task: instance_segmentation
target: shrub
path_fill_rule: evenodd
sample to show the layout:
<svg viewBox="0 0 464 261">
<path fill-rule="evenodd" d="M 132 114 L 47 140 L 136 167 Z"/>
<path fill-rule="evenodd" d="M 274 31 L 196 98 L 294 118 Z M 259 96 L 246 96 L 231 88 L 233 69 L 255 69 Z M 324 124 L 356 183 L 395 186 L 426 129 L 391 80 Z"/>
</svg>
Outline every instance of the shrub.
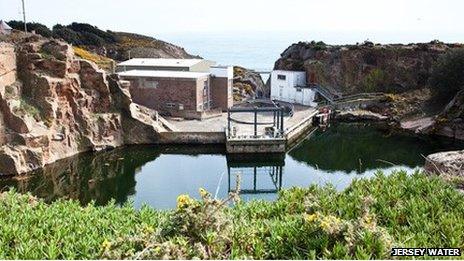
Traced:
<svg viewBox="0 0 464 261">
<path fill-rule="evenodd" d="M 356 180 L 344 191 L 338 192 L 332 187 L 293 188 L 281 191 L 277 200 L 273 202 L 258 201 L 238 202 L 233 194 L 227 200 L 214 200 L 208 192 L 199 190 L 203 200 L 197 201 L 186 195 L 179 195 L 177 209 L 170 211 L 156 211 L 144 206 L 141 210 L 135 210 L 129 205 L 118 207 L 112 204 L 99 208 L 91 204 L 82 208 L 76 201 L 59 200 L 49 205 L 29 195 L 20 195 L 12 191 L 0 194 L 0 259 L 93 259 L 100 258 L 157 259 L 161 258 L 265 259 L 371 259 L 390 258 L 389 251 L 392 246 L 403 247 L 464 247 L 464 195 L 437 177 L 430 177 L 418 172 L 411 175 L 400 171 L 387 176 L 379 172 L 375 178 Z"/>
<path fill-rule="evenodd" d="M 29 32 L 34 31 L 38 34 L 43 36 L 46 37 L 51 37 L 52 35 L 52 31 L 46 26 L 42 24 L 33 22 L 31 23 L 27 23 L 27 29 Z M 14 29 L 23 31 L 24 29 L 24 23 L 25 22 L 12 20 L 7 23 Z"/>
<path fill-rule="evenodd" d="M 429 84 L 433 89 L 434 92 L 437 97 L 449 98 L 456 94 L 460 90 L 464 90 L 464 48 L 458 48 L 450 51 L 443 55 L 437 60 L 433 66 Z"/>
</svg>

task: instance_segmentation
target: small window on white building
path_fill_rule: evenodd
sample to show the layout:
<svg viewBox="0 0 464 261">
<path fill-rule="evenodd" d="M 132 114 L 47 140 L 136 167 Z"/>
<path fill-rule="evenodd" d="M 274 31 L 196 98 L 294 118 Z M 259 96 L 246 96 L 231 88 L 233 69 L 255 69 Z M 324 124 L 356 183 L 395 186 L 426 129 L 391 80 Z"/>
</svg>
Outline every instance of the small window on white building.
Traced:
<svg viewBox="0 0 464 261">
<path fill-rule="evenodd" d="M 297 87 L 296 90 L 297 92 L 301 92 L 302 90 L 302 89 Z"/>
<path fill-rule="evenodd" d="M 286 80 L 286 75 L 284 75 L 278 74 L 277 77 L 277 79 L 282 80 Z"/>
</svg>

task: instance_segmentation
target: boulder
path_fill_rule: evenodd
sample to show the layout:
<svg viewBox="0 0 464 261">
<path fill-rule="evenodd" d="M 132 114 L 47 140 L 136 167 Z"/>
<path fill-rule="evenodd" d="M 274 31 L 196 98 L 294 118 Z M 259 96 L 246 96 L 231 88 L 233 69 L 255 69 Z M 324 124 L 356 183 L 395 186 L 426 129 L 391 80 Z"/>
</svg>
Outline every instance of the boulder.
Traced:
<svg viewBox="0 0 464 261">
<path fill-rule="evenodd" d="M 425 167 L 424 167 L 427 172 L 439 175 L 453 176 L 457 176 L 464 177 L 464 150 L 460 151 L 453 151 L 441 152 L 429 155 L 426 159 Z"/>
</svg>

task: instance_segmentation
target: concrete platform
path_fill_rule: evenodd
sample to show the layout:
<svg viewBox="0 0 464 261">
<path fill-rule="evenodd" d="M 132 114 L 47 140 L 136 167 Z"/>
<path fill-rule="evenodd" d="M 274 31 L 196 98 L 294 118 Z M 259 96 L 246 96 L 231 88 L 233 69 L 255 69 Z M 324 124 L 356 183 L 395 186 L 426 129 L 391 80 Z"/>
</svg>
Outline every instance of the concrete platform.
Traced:
<svg viewBox="0 0 464 261">
<path fill-rule="evenodd" d="M 243 122 L 254 123 L 254 113 L 247 113 L 237 112 L 233 113 L 232 117 L 235 121 L 231 122 L 231 127 L 234 128 L 238 136 L 249 136 L 246 139 L 232 138 L 226 138 L 227 113 L 223 113 L 218 117 L 202 120 L 187 120 L 175 118 L 166 118 L 169 124 L 175 127 L 175 131 L 160 133 L 161 143 L 166 144 L 204 144 L 218 144 L 225 145 L 226 152 L 235 154 L 240 153 L 246 154 L 251 153 L 284 153 L 289 149 L 289 145 L 294 143 L 301 136 L 308 132 L 312 128 L 312 119 L 319 111 L 315 108 L 295 105 L 294 109 L 294 113 L 292 117 L 288 116 L 284 117 L 284 134 L 279 138 L 253 138 L 254 132 L 254 124 L 244 124 Z M 273 121 L 273 113 L 267 112 L 258 114 L 258 122 L 267 124 L 261 124 L 257 126 L 257 132 L 263 135 L 265 127 L 272 125 Z"/>
<path fill-rule="evenodd" d="M 175 126 L 178 132 L 224 132 L 225 128 L 227 125 L 227 113 L 222 113 L 220 117 L 217 117 L 200 121 L 201 120 L 185 120 L 165 117 L 166 119 L 171 125 Z M 286 130 L 291 128 L 295 125 L 299 123 L 307 117 L 313 114 L 317 109 L 310 107 L 295 105 L 293 117 L 284 117 L 284 129 Z M 239 133 L 244 135 L 253 133 L 253 125 L 235 124 L 232 125 L 238 128 Z M 233 117 L 242 121 L 253 122 L 253 115 L 249 113 L 234 113 Z M 273 115 L 270 113 L 266 115 L 258 115 L 258 122 L 273 122 Z M 265 127 L 261 125 L 258 128 L 258 132 L 263 132 Z"/>
</svg>

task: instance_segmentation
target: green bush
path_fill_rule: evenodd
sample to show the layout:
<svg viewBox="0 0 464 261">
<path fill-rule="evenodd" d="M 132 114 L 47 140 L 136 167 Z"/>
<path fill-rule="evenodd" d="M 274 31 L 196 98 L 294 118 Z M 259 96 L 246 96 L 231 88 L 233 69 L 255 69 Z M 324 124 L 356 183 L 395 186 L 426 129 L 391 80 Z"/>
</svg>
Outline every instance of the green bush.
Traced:
<svg viewBox="0 0 464 261">
<path fill-rule="evenodd" d="M 460 48 L 448 52 L 440 57 L 433 66 L 429 84 L 433 89 L 436 96 L 445 98 L 449 98 L 455 95 L 459 91 L 464 89 L 464 48 Z"/>
<path fill-rule="evenodd" d="M 340 192 L 331 187 L 294 188 L 281 191 L 277 200 L 273 202 L 258 201 L 240 202 L 233 196 L 225 200 L 215 200 L 205 190 L 199 190 L 203 200 L 197 201 L 186 195 L 179 196 L 177 209 L 169 211 L 157 211 L 146 207 L 136 211 L 129 205 L 118 207 L 112 204 L 99 208 L 91 204 L 82 208 L 76 201 L 59 200 L 49 205 L 29 195 L 21 195 L 12 191 L 0 194 L 0 259 L 48 259 L 143 258 L 222 258 L 235 259 L 241 258 L 258 259 L 355 259 L 388 258 L 391 247 L 464 247 L 464 195 L 437 177 L 429 177 L 419 172 L 409 175 L 404 172 L 396 172 L 389 176 L 378 173 L 374 178 L 354 181 L 348 188 Z"/>
</svg>

